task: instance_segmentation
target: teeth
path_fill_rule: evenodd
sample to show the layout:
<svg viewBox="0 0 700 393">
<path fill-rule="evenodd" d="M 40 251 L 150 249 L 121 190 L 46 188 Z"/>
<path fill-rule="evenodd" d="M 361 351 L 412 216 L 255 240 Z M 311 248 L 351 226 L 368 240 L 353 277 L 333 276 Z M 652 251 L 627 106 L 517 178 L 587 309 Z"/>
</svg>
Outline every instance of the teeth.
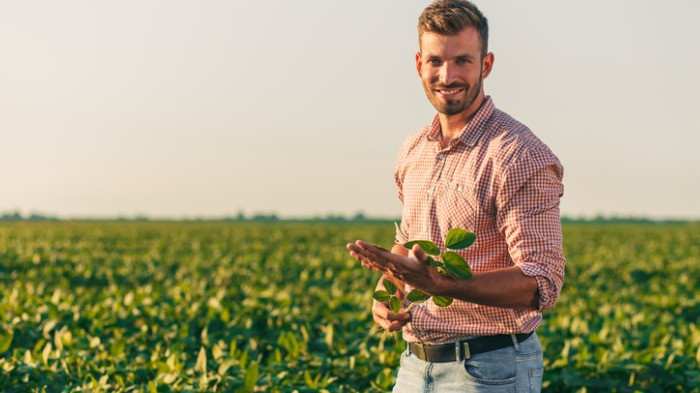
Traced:
<svg viewBox="0 0 700 393">
<path fill-rule="evenodd" d="M 455 89 L 453 90 L 443 90 L 442 93 L 448 95 L 454 94 L 458 92 L 461 89 Z"/>
</svg>

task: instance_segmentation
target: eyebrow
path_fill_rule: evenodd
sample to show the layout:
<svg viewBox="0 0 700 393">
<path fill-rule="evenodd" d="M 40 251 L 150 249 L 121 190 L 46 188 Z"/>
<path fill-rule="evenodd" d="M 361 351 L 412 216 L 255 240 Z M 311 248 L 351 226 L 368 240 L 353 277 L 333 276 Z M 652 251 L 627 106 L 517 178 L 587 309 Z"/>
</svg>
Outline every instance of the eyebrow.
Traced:
<svg viewBox="0 0 700 393">
<path fill-rule="evenodd" d="M 469 54 L 462 54 L 455 56 L 455 59 L 460 59 L 473 60 L 476 58 L 475 57 Z M 425 58 L 428 59 L 443 59 L 440 56 L 431 54 L 426 54 Z"/>
<path fill-rule="evenodd" d="M 469 54 L 463 54 L 455 57 L 456 59 L 460 59 L 473 60 L 475 57 Z"/>
</svg>

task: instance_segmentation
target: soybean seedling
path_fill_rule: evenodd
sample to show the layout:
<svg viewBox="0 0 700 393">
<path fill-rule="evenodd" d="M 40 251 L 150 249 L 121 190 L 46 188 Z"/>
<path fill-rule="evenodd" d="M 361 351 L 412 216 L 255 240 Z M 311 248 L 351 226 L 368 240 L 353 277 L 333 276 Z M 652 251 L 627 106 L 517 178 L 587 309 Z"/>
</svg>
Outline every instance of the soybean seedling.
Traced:
<svg viewBox="0 0 700 393">
<path fill-rule="evenodd" d="M 432 296 L 417 289 L 411 290 L 407 295 L 398 287 L 396 277 L 391 277 L 391 280 L 383 279 L 384 290 L 374 291 L 373 298 L 380 302 L 388 302 L 390 308 L 394 314 L 408 312 L 417 304 L 423 303 L 432 298 L 434 304 L 440 307 L 447 307 L 454 302 L 452 298 L 441 296 Z M 428 256 L 428 261 L 431 267 L 435 268 L 439 274 L 456 279 L 468 279 L 472 277 L 472 272 L 468 263 L 457 253 L 453 251 L 446 251 L 442 253 L 436 244 L 428 240 L 414 240 L 404 244 L 405 248 L 411 250 L 414 244 L 418 244 Z M 472 245 L 476 239 L 476 234 L 460 228 L 453 228 L 448 233 L 444 243 L 447 250 L 457 250 L 464 249 Z M 402 303 L 399 298 L 399 292 L 410 304 L 406 309 L 402 309 Z"/>
</svg>

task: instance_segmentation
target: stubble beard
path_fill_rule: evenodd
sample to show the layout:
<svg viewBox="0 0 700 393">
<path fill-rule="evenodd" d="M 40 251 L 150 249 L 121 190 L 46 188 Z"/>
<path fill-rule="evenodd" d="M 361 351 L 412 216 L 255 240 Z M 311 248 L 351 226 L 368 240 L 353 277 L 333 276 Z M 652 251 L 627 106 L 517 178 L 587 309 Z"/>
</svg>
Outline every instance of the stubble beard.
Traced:
<svg viewBox="0 0 700 393">
<path fill-rule="evenodd" d="M 482 86 L 483 78 L 480 76 L 477 84 L 472 87 L 467 84 L 454 84 L 443 87 L 444 89 L 457 88 L 464 88 L 466 92 L 463 100 L 448 100 L 444 104 L 437 96 L 433 89 L 424 85 L 425 90 L 429 100 L 434 107 L 438 112 L 449 116 L 458 114 L 464 111 L 472 105 L 479 95 Z"/>
</svg>

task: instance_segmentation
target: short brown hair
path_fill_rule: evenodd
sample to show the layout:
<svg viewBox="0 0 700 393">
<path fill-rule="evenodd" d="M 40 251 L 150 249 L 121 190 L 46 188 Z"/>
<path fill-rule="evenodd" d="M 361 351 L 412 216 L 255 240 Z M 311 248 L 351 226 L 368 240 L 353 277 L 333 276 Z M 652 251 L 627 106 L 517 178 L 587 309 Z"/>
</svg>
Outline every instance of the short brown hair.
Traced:
<svg viewBox="0 0 700 393">
<path fill-rule="evenodd" d="M 486 18 L 480 10 L 472 3 L 466 0 L 437 0 L 424 9 L 419 18 L 418 26 L 419 40 L 419 50 L 420 48 L 422 36 L 424 32 L 432 32 L 444 35 L 456 35 L 462 30 L 467 27 L 474 27 L 477 31 L 481 42 L 482 58 L 488 53 L 488 23 Z"/>
</svg>

